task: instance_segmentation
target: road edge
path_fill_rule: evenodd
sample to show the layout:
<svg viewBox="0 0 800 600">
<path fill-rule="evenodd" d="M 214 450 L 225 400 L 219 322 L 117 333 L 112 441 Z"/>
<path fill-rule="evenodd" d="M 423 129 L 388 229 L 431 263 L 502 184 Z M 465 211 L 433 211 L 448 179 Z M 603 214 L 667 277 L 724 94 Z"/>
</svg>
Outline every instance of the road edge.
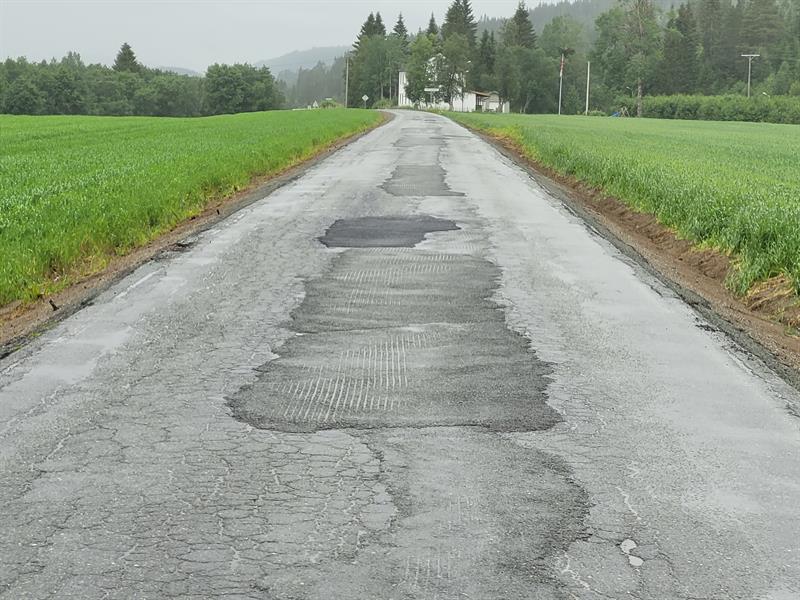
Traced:
<svg viewBox="0 0 800 600">
<path fill-rule="evenodd" d="M 247 187 L 233 194 L 209 203 L 200 214 L 180 222 L 171 230 L 141 246 L 120 259 L 122 266 L 114 262 L 101 271 L 70 285 L 56 294 L 41 299 L 21 308 L 19 313 L 4 321 L 0 320 L 0 361 L 21 349 L 53 327 L 88 306 L 92 305 L 98 296 L 145 264 L 158 259 L 171 249 L 179 249 L 192 244 L 182 244 L 182 240 L 196 236 L 214 227 L 236 213 L 302 177 L 309 170 L 344 148 L 386 124 L 395 118 L 390 112 L 380 111 L 382 118 L 366 129 L 337 140 L 310 157 L 278 174 L 270 176 L 254 176 Z M 12 330 L 12 334 L 4 337 L 4 328 Z M 50 311 L 51 302 L 56 306 Z"/>
<path fill-rule="evenodd" d="M 703 318 L 720 331 L 745 353 L 757 359 L 787 384 L 800 392 L 800 370 L 782 360 L 771 350 L 748 331 L 718 312 L 707 298 L 677 281 L 655 265 L 642 254 L 637 247 L 618 236 L 586 207 L 584 202 L 577 197 L 577 193 L 568 187 L 557 182 L 537 168 L 526 158 L 496 138 L 480 130 L 472 128 L 452 119 L 448 119 L 452 122 L 477 136 L 524 171 L 552 197 L 562 204 L 568 211 L 583 221 L 586 226 L 611 244 L 622 254 L 633 261 L 648 274 L 654 277 Z M 787 410 L 795 416 L 800 417 L 800 406 L 787 401 Z"/>
</svg>

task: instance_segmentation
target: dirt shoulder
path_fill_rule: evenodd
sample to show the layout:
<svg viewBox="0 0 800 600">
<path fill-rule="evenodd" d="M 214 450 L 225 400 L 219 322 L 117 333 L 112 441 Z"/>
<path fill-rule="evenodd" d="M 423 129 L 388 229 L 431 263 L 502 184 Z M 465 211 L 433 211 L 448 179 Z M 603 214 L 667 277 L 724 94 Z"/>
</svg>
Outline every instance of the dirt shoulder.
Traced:
<svg viewBox="0 0 800 600">
<path fill-rule="evenodd" d="M 393 115 L 384 112 L 382 119 L 371 128 L 340 140 L 322 149 L 312 157 L 279 173 L 264 177 L 255 177 L 248 187 L 230 196 L 212 201 L 201 213 L 179 224 L 172 230 L 123 256 L 113 258 L 102 271 L 80 280 L 58 292 L 27 303 L 16 302 L 0 307 L 0 359 L 18 349 L 45 330 L 84 307 L 90 305 L 98 295 L 145 263 L 167 252 L 184 250 L 189 244 L 183 240 L 212 227 L 236 212 L 300 177 L 310 168 L 343 147 L 351 143 L 392 119 Z"/>
<path fill-rule="evenodd" d="M 623 252 L 655 275 L 716 327 L 725 332 L 747 351 L 761 359 L 790 383 L 800 390 L 800 301 L 785 277 L 776 277 L 757 286 L 745 297 L 737 297 L 726 288 L 725 281 L 733 261 L 719 251 L 698 248 L 689 241 L 678 238 L 674 232 L 659 223 L 653 215 L 633 211 L 618 199 L 609 196 L 570 177 L 566 177 L 528 158 L 512 139 L 487 134 L 470 128 L 474 132 L 524 168 L 539 184 Z"/>
</svg>

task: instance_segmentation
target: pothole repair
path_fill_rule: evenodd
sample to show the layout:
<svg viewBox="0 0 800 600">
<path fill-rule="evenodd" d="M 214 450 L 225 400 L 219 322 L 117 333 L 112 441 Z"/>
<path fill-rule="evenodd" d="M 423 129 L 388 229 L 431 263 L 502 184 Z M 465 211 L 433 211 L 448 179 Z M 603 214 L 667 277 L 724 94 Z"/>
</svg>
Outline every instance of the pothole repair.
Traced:
<svg viewBox="0 0 800 600">
<path fill-rule="evenodd" d="M 496 265 L 474 256 L 423 251 L 394 245 L 423 239 L 426 232 L 452 230 L 456 224 L 430 217 L 338 220 L 323 239 L 330 245 L 353 244 L 353 248 L 337 256 L 327 274 L 306 284 L 306 298 L 293 314 L 293 329 L 299 334 L 280 349 L 279 358 L 264 365 L 256 381 L 229 400 L 236 416 L 255 427 L 287 431 L 314 431 L 319 429 L 454 426 L 478 426 L 497 431 L 528 431 L 548 428 L 559 420 L 559 414 L 546 404 L 544 392 L 550 368 L 529 351 L 526 339 L 506 328 L 503 310 L 488 299 L 497 287 L 501 273 Z"/>
<path fill-rule="evenodd" d="M 384 190 L 393 195 L 402 197 L 415 196 L 463 196 L 463 193 L 452 191 L 446 182 L 446 173 L 439 164 L 433 165 L 398 165 L 393 172 L 392 177 L 381 186 Z"/>
<path fill-rule="evenodd" d="M 344 247 L 355 248 L 378 247 L 405 247 L 410 248 L 424 240 L 426 234 L 441 231 L 453 231 L 459 229 L 453 221 L 426 216 L 384 216 L 382 217 L 366 217 L 336 221 L 318 241 L 329 247 Z"/>
</svg>

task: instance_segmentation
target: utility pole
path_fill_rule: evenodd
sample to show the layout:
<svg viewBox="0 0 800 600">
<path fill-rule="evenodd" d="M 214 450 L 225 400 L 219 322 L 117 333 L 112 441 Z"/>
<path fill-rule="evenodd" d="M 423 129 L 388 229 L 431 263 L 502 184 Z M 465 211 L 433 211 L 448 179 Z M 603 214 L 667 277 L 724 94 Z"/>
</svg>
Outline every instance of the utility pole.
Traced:
<svg viewBox="0 0 800 600">
<path fill-rule="evenodd" d="M 751 94 L 751 67 L 753 59 L 759 57 L 761 54 L 742 54 L 741 56 L 748 59 L 748 67 L 747 90 L 747 97 L 750 98 Z"/>
<path fill-rule="evenodd" d="M 558 115 L 561 115 L 562 98 L 563 80 L 564 63 L 565 59 L 564 55 L 564 51 L 562 49 L 560 63 L 559 86 L 558 111 Z"/>
<path fill-rule="evenodd" d="M 345 54 L 346 64 L 346 71 L 345 90 L 344 107 L 348 109 L 349 87 L 349 53 Z"/>
<path fill-rule="evenodd" d="M 589 104 L 590 82 L 590 70 L 591 64 L 590 60 L 587 64 L 586 92 L 585 115 L 588 115 L 589 109 Z"/>
</svg>

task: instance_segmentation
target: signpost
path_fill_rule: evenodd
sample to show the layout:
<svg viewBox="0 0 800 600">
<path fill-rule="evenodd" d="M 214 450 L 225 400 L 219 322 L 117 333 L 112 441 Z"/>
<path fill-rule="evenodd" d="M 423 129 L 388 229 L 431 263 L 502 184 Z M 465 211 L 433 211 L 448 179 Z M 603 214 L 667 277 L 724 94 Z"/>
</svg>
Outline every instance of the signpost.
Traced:
<svg viewBox="0 0 800 600">
<path fill-rule="evenodd" d="M 369 99 L 369 96 L 365 94 L 362 96 L 362 100 L 364 103 L 364 107 L 366 110 L 366 104 Z"/>
<path fill-rule="evenodd" d="M 429 93 L 429 96 L 430 100 L 429 105 L 433 105 L 433 94 L 439 92 L 441 88 L 440 87 L 428 87 L 424 88 L 424 92 Z"/>
</svg>

